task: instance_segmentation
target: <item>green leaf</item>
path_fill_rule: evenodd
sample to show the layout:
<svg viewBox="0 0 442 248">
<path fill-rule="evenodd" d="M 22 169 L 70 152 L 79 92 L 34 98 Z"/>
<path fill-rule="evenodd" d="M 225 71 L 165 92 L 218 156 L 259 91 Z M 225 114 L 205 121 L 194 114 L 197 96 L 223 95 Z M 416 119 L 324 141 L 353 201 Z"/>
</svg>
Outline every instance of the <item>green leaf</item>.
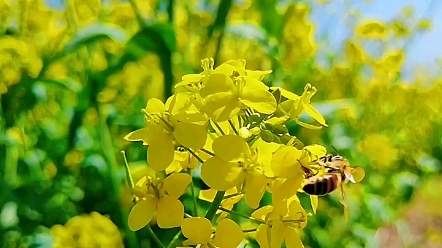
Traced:
<svg viewBox="0 0 442 248">
<path fill-rule="evenodd" d="M 73 37 L 70 42 L 67 43 L 64 48 L 65 52 L 70 52 L 78 50 L 79 48 L 105 38 L 111 39 L 121 43 L 125 43 L 128 39 L 126 34 L 123 29 L 119 28 L 119 27 L 112 24 L 98 24 L 96 23 L 79 30 Z"/>
<path fill-rule="evenodd" d="M 173 74 L 172 71 L 172 54 L 176 49 L 176 40 L 173 28 L 170 24 L 165 24 L 159 23 L 146 26 L 133 36 L 126 45 L 125 50 L 125 55 L 119 63 L 122 65 L 129 61 L 134 61 L 143 57 L 149 52 L 157 54 L 160 59 L 161 68 L 164 74 L 165 86 L 165 98 L 166 98 L 172 95 Z"/>
<path fill-rule="evenodd" d="M 310 195 L 310 199 L 313 212 L 316 214 L 316 212 L 318 205 L 318 196 L 312 195 Z"/>
<path fill-rule="evenodd" d="M 81 91 L 83 87 L 80 82 L 68 77 L 68 78 L 58 80 L 46 79 L 40 80 L 35 83 L 38 84 L 42 84 L 46 86 L 50 86 L 52 85 L 56 86 L 60 86 L 75 93 L 77 93 Z"/>
<path fill-rule="evenodd" d="M 223 30 L 226 25 L 226 22 L 228 14 L 232 6 L 232 4 L 233 0 L 221 0 L 220 4 L 219 4 L 215 20 L 213 24 L 209 27 L 208 33 L 208 37 L 212 37 L 213 33 L 217 31 Z"/>
</svg>

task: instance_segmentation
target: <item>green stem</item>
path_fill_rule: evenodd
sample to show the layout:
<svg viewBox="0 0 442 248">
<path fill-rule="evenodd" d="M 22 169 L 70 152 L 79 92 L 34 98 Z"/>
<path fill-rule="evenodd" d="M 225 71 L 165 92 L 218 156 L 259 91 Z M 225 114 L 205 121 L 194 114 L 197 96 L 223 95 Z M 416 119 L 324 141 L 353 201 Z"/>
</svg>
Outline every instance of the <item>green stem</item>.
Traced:
<svg viewBox="0 0 442 248">
<path fill-rule="evenodd" d="M 183 234 L 182 236 L 182 231 L 180 230 L 173 238 L 167 247 L 168 248 L 172 248 L 176 247 L 175 245 L 178 241 L 181 237 L 182 239 Z"/>
<path fill-rule="evenodd" d="M 236 129 L 232 121 L 230 120 L 228 120 L 228 122 L 231 127 L 237 136 L 238 134 L 239 136 L 239 133 Z"/>
<path fill-rule="evenodd" d="M 146 24 L 145 23 L 140 11 L 138 7 L 135 2 L 135 0 L 129 0 L 130 3 L 134 11 L 138 22 L 140 26 L 140 29 L 144 28 Z"/>
<path fill-rule="evenodd" d="M 210 207 L 206 213 L 205 218 L 212 220 L 216 213 L 216 212 L 220 207 L 220 205 L 223 199 L 226 192 L 224 191 L 218 191 Z"/>
<path fill-rule="evenodd" d="M 222 129 L 219 125 L 219 124 L 213 121 L 214 125 L 215 125 L 222 135 L 225 135 L 224 131 Z"/>
<path fill-rule="evenodd" d="M 197 200 L 195 196 L 195 187 L 193 179 L 192 178 L 191 193 L 193 200 L 193 215 L 196 216 L 200 216 L 198 215 L 197 204 Z M 188 169 L 187 172 L 191 177 L 191 169 Z"/>
<path fill-rule="evenodd" d="M 214 156 L 215 156 L 215 154 L 203 148 L 202 147 L 201 151 L 204 152 L 209 155 Z"/>
<path fill-rule="evenodd" d="M 262 224 L 266 224 L 265 221 L 251 217 L 252 216 L 248 216 L 244 214 L 234 211 L 226 209 L 222 207 L 219 207 L 219 209 L 225 212 L 227 212 L 249 220 Z"/>
<path fill-rule="evenodd" d="M 152 238 L 155 242 L 160 248 L 165 248 L 165 247 L 161 242 L 160 240 L 153 231 L 152 228 L 148 225 L 147 224 L 147 228 L 146 228 L 151 236 Z"/>
<path fill-rule="evenodd" d="M 204 163 L 204 159 L 203 161 L 198 155 L 197 156 L 195 152 L 188 148 L 184 146 L 182 147 L 186 150 L 196 158 L 200 163 Z"/>
</svg>

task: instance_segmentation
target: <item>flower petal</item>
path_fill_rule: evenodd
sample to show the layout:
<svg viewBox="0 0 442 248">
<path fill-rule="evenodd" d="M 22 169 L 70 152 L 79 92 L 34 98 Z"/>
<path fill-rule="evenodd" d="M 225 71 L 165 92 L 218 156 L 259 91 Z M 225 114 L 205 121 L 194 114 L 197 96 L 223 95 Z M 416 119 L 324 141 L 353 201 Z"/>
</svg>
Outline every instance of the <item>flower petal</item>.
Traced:
<svg viewBox="0 0 442 248">
<path fill-rule="evenodd" d="M 262 220 L 265 220 L 268 214 L 270 214 L 273 210 L 273 206 L 269 205 L 262 207 L 254 211 L 251 215 L 251 217 Z"/>
<path fill-rule="evenodd" d="M 278 219 L 274 220 L 273 219 L 272 226 L 270 229 L 270 247 L 273 248 L 280 248 L 282 244 L 284 241 L 285 232 L 285 228 L 286 228 L 284 224 L 281 220 L 276 220 Z"/>
<path fill-rule="evenodd" d="M 212 242 L 215 246 L 219 247 L 228 248 L 236 248 L 242 242 L 243 238 L 243 233 L 240 227 L 233 220 L 227 219 L 222 219 L 218 224 L 217 228 L 216 226 L 215 236 Z"/>
<path fill-rule="evenodd" d="M 211 228 L 212 228 L 211 222 L 207 219 L 203 217 L 194 217 L 190 218 L 185 218 L 182 223 L 181 228 L 183 235 L 191 241 L 198 244 L 205 244 L 209 243 L 210 238 L 213 232 Z"/>
<path fill-rule="evenodd" d="M 262 224 L 258 226 L 256 233 L 256 240 L 261 248 L 270 248 L 269 243 L 270 245 L 270 242 L 268 238 L 269 237 L 268 233 L 270 232 L 270 229 L 268 225 Z"/>
<path fill-rule="evenodd" d="M 245 88 L 242 92 L 241 97 L 241 102 L 247 106 L 258 111 L 259 112 L 265 114 L 271 114 L 271 113 L 275 112 L 277 105 L 276 99 L 274 97 L 269 91 L 265 90 L 261 90 L 249 89 Z"/>
<path fill-rule="evenodd" d="M 302 173 L 301 170 L 301 166 L 298 161 L 302 155 L 302 151 L 294 147 L 288 146 L 283 146 L 273 154 L 271 162 L 271 167 L 273 172 L 275 176 L 285 178 L 296 176 Z"/>
<path fill-rule="evenodd" d="M 163 188 L 168 194 L 169 195 L 177 198 L 184 194 L 188 185 L 192 182 L 192 178 L 189 174 L 183 173 L 173 173 L 163 180 Z"/>
<path fill-rule="evenodd" d="M 237 185 L 244 180 L 244 173 L 242 168 L 238 166 L 237 162 L 227 162 L 215 156 L 209 159 L 202 164 L 201 171 L 201 179 L 211 188 L 218 190 L 227 190 Z"/>
<path fill-rule="evenodd" d="M 327 127 L 329 125 L 327 125 L 325 120 L 323 116 L 315 109 L 313 107 L 311 104 L 304 104 L 304 111 L 314 119 L 320 124 L 323 126 Z"/>
<path fill-rule="evenodd" d="M 149 141 L 149 136 L 148 129 L 146 128 L 142 128 L 131 132 L 124 137 L 125 140 L 132 141 L 143 141 L 143 145 L 147 145 L 149 144 L 148 139 Z"/>
<path fill-rule="evenodd" d="M 197 150 L 203 148 L 207 138 L 207 129 L 205 125 L 199 125 L 191 123 L 182 122 L 178 122 L 173 126 L 175 127 L 174 132 L 175 139 L 182 145 L 189 148 Z"/>
<path fill-rule="evenodd" d="M 239 113 L 241 105 L 241 102 L 230 92 L 219 92 L 206 97 L 206 104 L 204 108 L 205 113 L 214 121 L 217 122 L 226 121 L 230 119 Z"/>
<path fill-rule="evenodd" d="M 246 173 L 245 182 L 245 195 L 247 203 L 251 208 L 255 209 L 259 207 L 259 204 L 265 192 L 266 187 L 269 180 L 267 177 L 262 174 L 256 173 Z"/>
<path fill-rule="evenodd" d="M 161 171 L 165 169 L 172 163 L 174 156 L 174 148 L 172 136 L 165 132 L 161 132 L 155 136 L 155 139 L 149 144 L 151 144 L 148 149 L 148 163 L 153 169 L 157 171 Z"/>
<path fill-rule="evenodd" d="M 177 227 L 181 225 L 184 217 L 184 207 L 182 203 L 176 198 L 172 196 L 165 196 L 158 201 L 157 214 L 157 223 L 160 228 L 170 228 Z"/>
<path fill-rule="evenodd" d="M 144 227 L 151 221 L 156 209 L 157 203 L 157 201 L 153 195 L 146 195 L 146 197 L 139 200 L 134 206 L 131 210 L 128 219 L 128 224 L 131 231 L 135 231 L 139 230 Z"/>
<path fill-rule="evenodd" d="M 238 136 L 234 135 L 226 135 L 218 137 L 213 143 L 212 146 L 213 150 L 217 157 L 218 157 L 225 161 L 242 161 L 246 158 L 251 156 L 251 152 L 247 143 L 244 139 Z"/>
<path fill-rule="evenodd" d="M 164 103 L 160 100 L 156 98 L 151 98 L 147 103 L 145 110 L 147 113 L 159 113 L 161 114 L 166 111 L 166 109 Z"/>
<path fill-rule="evenodd" d="M 221 73 L 214 73 L 209 76 L 205 85 L 200 91 L 200 95 L 204 98 L 206 97 L 217 93 L 232 92 L 234 88 L 234 84 L 232 80 L 229 76 L 226 75 Z"/>
<path fill-rule="evenodd" d="M 293 228 L 288 227 L 287 229 L 286 227 L 285 241 L 286 247 L 289 248 L 304 248 L 304 246 L 301 240 L 297 231 Z"/>
</svg>

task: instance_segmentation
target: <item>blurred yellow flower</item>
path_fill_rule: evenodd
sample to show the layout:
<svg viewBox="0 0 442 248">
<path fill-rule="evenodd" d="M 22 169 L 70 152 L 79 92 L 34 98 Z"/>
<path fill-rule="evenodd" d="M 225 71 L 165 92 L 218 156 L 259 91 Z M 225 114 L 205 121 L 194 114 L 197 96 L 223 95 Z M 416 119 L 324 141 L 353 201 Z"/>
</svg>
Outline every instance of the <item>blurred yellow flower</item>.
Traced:
<svg viewBox="0 0 442 248">
<path fill-rule="evenodd" d="M 101 247 L 109 247 L 122 248 L 124 247 L 122 238 L 120 232 L 115 224 L 107 217 L 103 216 L 96 212 L 93 212 L 87 215 L 76 216 L 72 218 L 64 225 L 55 225 L 51 227 L 51 232 L 54 239 L 53 248 L 78 248 Z"/>
<path fill-rule="evenodd" d="M 367 134 L 364 138 L 357 146 L 358 151 L 363 153 L 372 160 L 371 167 L 379 169 L 385 169 L 390 166 L 392 166 L 394 161 L 398 159 L 398 150 L 392 140 L 388 136 L 381 134 L 373 133 L 375 134 Z"/>
<path fill-rule="evenodd" d="M 356 35 L 359 37 L 373 39 L 383 39 L 386 37 L 387 33 L 387 27 L 381 22 L 375 21 L 371 21 L 363 24 L 356 28 Z"/>
</svg>

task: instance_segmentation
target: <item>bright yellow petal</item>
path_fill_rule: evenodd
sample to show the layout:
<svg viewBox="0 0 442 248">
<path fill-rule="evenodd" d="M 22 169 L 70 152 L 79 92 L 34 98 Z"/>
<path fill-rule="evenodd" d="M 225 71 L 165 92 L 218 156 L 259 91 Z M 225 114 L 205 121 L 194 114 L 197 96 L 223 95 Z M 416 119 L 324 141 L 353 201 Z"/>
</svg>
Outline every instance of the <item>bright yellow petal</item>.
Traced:
<svg viewBox="0 0 442 248">
<path fill-rule="evenodd" d="M 176 198 L 172 196 L 165 196 L 158 201 L 157 214 L 157 223 L 160 228 L 170 228 L 177 227 L 181 225 L 184 217 L 184 207 L 182 203 Z"/>
<path fill-rule="evenodd" d="M 163 188 L 168 194 L 169 195 L 177 198 L 184 194 L 188 185 L 192 182 L 192 178 L 189 174 L 183 173 L 175 173 L 170 175 L 165 179 L 163 181 Z"/>
<path fill-rule="evenodd" d="M 203 148 L 207 138 L 207 129 L 205 125 L 202 126 L 195 124 L 183 122 L 179 122 L 174 125 L 175 129 L 174 130 L 174 135 L 176 140 L 182 145 L 189 148 L 197 150 Z"/>
<path fill-rule="evenodd" d="M 231 78 L 228 76 L 224 74 L 219 73 L 215 73 L 210 75 L 207 79 L 206 85 L 200 90 L 200 94 L 203 98 L 217 93 L 226 92 L 232 92 L 235 86 Z"/>
<path fill-rule="evenodd" d="M 157 202 L 156 198 L 152 195 L 147 195 L 146 197 L 139 200 L 134 206 L 131 210 L 128 219 L 128 224 L 131 231 L 135 231 L 139 230 L 144 227 L 151 221 L 156 209 L 157 203 Z"/>
<path fill-rule="evenodd" d="M 147 103 L 147 107 L 146 105 L 145 111 L 148 113 L 159 113 L 161 114 L 166 111 L 166 109 L 164 103 L 160 100 L 156 98 L 151 98 Z"/>
<path fill-rule="evenodd" d="M 262 220 L 265 220 L 268 214 L 270 214 L 273 210 L 273 206 L 269 205 L 262 207 L 254 211 L 251 215 L 254 218 Z"/>
<path fill-rule="evenodd" d="M 194 217 L 190 218 L 185 218 L 182 223 L 181 228 L 183 235 L 191 241 L 198 244 L 205 244 L 209 243 L 209 241 L 213 232 L 211 223 L 208 219 L 201 217 Z"/>
<path fill-rule="evenodd" d="M 157 171 L 161 171 L 165 169 L 172 163 L 174 156 L 174 148 L 172 136 L 167 133 L 163 132 L 156 135 L 154 140 L 152 140 L 151 144 L 148 149 L 148 162 L 150 167 Z"/>
<path fill-rule="evenodd" d="M 271 165 L 272 170 L 276 177 L 288 178 L 301 174 L 301 166 L 298 161 L 302 155 L 302 151 L 294 147 L 288 146 L 283 146 L 273 154 Z"/>
<path fill-rule="evenodd" d="M 301 240 L 297 231 L 293 228 L 288 227 L 287 229 L 286 227 L 285 239 L 285 243 L 287 248 L 304 248 L 304 246 Z"/>
<path fill-rule="evenodd" d="M 279 89 L 281 91 L 281 95 L 288 99 L 293 100 L 297 100 L 301 97 L 300 96 L 293 93 L 280 87 L 269 87 L 273 90 L 275 90 Z"/>
<path fill-rule="evenodd" d="M 219 222 L 215 232 L 215 237 L 211 243 L 218 247 L 229 248 L 236 248 L 242 242 L 243 238 L 243 233 L 240 227 L 232 220 L 228 219 L 224 219 Z"/>
<path fill-rule="evenodd" d="M 282 244 L 284 241 L 285 232 L 285 228 L 286 228 L 283 222 L 279 220 L 275 220 L 272 222 L 272 226 L 270 229 L 270 247 L 273 248 L 280 248 Z"/>
<path fill-rule="evenodd" d="M 251 208 L 255 209 L 259 207 L 259 204 L 265 192 L 266 187 L 269 180 L 267 177 L 261 174 L 251 172 L 253 173 L 246 173 L 245 182 L 245 195 L 247 203 Z"/>
<path fill-rule="evenodd" d="M 260 226 L 259 224 L 256 234 L 256 240 L 261 248 L 270 248 L 270 242 L 268 238 L 269 237 L 268 233 L 270 232 L 270 227 L 269 229 L 268 225 L 261 224 Z"/>
<path fill-rule="evenodd" d="M 241 102 L 245 105 L 251 108 L 256 110 L 261 113 L 266 114 L 270 114 L 276 111 L 277 104 L 276 100 L 272 94 L 268 91 L 250 89 L 248 90 L 243 90 L 242 94 L 241 95 Z"/>
<path fill-rule="evenodd" d="M 148 140 L 149 138 L 148 129 L 146 128 L 141 128 L 130 133 L 125 136 L 124 139 L 130 141 L 143 141 L 143 145 L 147 145 L 149 144 Z"/>
<path fill-rule="evenodd" d="M 241 105 L 240 100 L 234 96 L 231 92 L 219 92 L 221 93 L 216 93 L 206 97 L 206 104 L 204 108 L 205 113 L 214 121 L 217 122 L 227 121 L 239 113 Z"/>
<path fill-rule="evenodd" d="M 191 104 L 190 98 L 192 97 L 192 93 L 188 92 L 181 92 L 173 95 L 167 99 L 165 106 L 168 110 L 168 111 L 172 116 L 177 114 L 188 110 Z"/>
<path fill-rule="evenodd" d="M 237 162 L 227 162 L 215 156 L 209 159 L 202 164 L 201 171 L 201 179 L 211 188 L 218 190 L 227 190 L 237 185 L 244 180 L 244 173 L 242 168 L 238 166 Z"/>
<path fill-rule="evenodd" d="M 288 221 L 292 221 L 294 220 L 298 222 L 286 222 L 286 224 L 298 229 L 300 229 L 304 228 L 307 224 L 307 216 L 306 212 L 302 206 L 301 206 L 300 202 L 295 199 L 287 201 L 288 207 L 288 215 L 283 217 L 283 220 Z"/>
<path fill-rule="evenodd" d="M 273 187 L 272 190 L 272 195 L 273 199 L 277 201 L 287 199 L 293 195 L 295 195 L 300 187 L 301 187 L 303 181 L 303 177 L 301 173 L 297 176 L 293 177 L 283 180 L 283 183 L 278 187 Z"/>
<path fill-rule="evenodd" d="M 305 104 L 304 107 L 304 111 L 319 123 L 323 126 L 327 127 L 329 125 L 327 125 L 325 120 L 323 116 L 315 109 L 313 107 L 311 104 Z"/>
<path fill-rule="evenodd" d="M 209 202 L 213 202 L 214 199 L 216 195 L 217 191 L 218 190 L 212 189 L 208 189 L 206 190 L 200 190 L 199 195 L 199 199 Z"/>
<path fill-rule="evenodd" d="M 234 135 L 227 135 L 218 137 L 213 143 L 212 146 L 213 150 L 217 157 L 218 157 L 225 161 L 235 161 L 244 160 L 244 158 L 251 156 L 251 152 L 247 143 L 244 139 L 238 136 Z"/>
</svg>

